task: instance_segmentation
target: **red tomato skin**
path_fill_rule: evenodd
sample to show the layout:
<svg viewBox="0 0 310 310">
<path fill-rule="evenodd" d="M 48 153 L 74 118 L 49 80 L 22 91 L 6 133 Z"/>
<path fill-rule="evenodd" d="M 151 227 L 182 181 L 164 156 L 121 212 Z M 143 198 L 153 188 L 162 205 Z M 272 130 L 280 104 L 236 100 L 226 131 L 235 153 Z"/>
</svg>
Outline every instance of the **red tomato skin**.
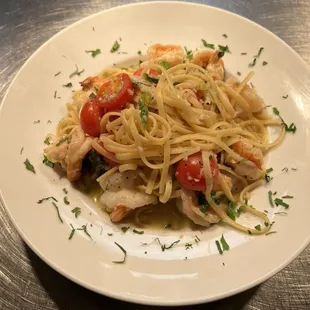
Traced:
<svg viewBox="0 0 310 310">
<path fill-rule="evenodd" d="M 134 88 L 130 78 L 128 75 L 129 74 L 121 73 L 116 76 L 103 84 L 98 91 L 97 96 L 98 101 L 100 107 L 106 110 L 117 110 L 122 108 L 130 101 L 131 101 L 134 95 Z M 113 89 L 113 86 L 117 85 L 118 83 L 117 90 Z"/>
<path fill-rule="evenodd" d="M 176 170 L 175 174 L 176 178 L 183 187 L 190 190 L 199 191 L 206 191 L 206 183 L 205 178 L 203 172 L 203 166 L 201 153 L 195 153 L 187 158 L 186 160 L 183 159 L 176 164 Z M 218 177 L 219 171 L 217 161 L 215 156 L 212 156 L 212 158 L 210 161 L 211 171 L 213 178 L 212 187 L 217 186 L 218 182 Z"/>
<path fill-rule="evenodd" d="M 100 135 L 100 120 L 104 113 L 101 108 L 100 108 L 97 100 L 96 99 L 92 99 L 88 101 L 87 101 L 82 108 L 80 114 L 80 120 L 81 126 L 84 132 L 90 136 L 97 137 L 101 136 Z"/>
</svg>

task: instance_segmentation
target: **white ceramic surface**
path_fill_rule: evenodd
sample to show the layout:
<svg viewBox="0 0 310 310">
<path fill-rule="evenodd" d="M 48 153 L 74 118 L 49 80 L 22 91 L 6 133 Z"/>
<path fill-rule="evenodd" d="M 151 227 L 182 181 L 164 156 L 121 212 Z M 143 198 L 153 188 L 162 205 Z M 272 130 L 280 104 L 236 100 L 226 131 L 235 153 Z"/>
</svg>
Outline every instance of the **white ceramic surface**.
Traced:
<svg viewBox="0 0 310 310">
<path fill-rule="evenodd" d="M 283 42 L 265 29 L 243 18 L 228 12 L 202 5 L 172 2 L 153 2 L 125 6 L 98 13 L 71 26 L 58 34 L 46 43 L 29 59 L 15 78 L 4 99 L 0 116 L 0 141 L 1 145 L 0 178 L 1 197 L 13 222 L 26 243 L 45 261 L 56 270 L 70 279 L 94 291 L 123 300 L 156 305 L 176 305 L 206 302 L 226 297 L 257 285 L 280 270 L 299 254 L 309 241 L 310 231 L 309 185 L 310 181 L 309 148 L 309 121 L 310 113 L 309 70 L 299 56 Z M 252 81 L 267 104 L 277 107 L 284 119 L 297 125 L 297 133 L 288 134 L 284 142 L 268 156 L 269 166 L 274 168 L 272 183 L 255 191 L 251 203 L 261 210 L 268 210 L 271 218 L 276 221 L 273 228 L 278 233 L 267 236 L 253 237 L 239 233 L 222 224 L 203 231 L 162 232 L 146 230 L 144 235 L 133 234 L 130 230 L 125 234 L 118 228 L 109 223 L 107 218 L 90 199 L 73 188 L 66 179 L 61 179 L 54 171 L 42 164 L 43 143 L 46 133 L 53 132 L 58 120 L 65 114 L 65 103 L 70 100 L 71 90 L 61 86 L 71 81 L 76 89 L 82 79 L 116 63 L 127 61 L 138 61 L 137 50 L 145 51 L 150 43 L 172 43 L 186 46 L 190 49 L 201 48 L 201 38 L 211 43 L 228 45 L 233 53 L 224 55 L 226 68 L 234 74 L 239 70 L 243 77 L 249 70 L 248 65 L 261 46 L 265 48 L 254 68 L 256 74 Z M 269 207 L 268 190 L 277 191 L 279 195 L 293 195 L 287 217 L 273 214 L 281 209 Z M 219 239 L 223 232 L 231 250 L 219 256 L 214 240 Z M 48 196 L 56 196 L 63 224 L 57 218 L 56 211 L 50 201 L 37 205 L 38 199 Z M 159 245 L 153 241 L 158 236 L 162 243 L 168 244 L 179 239 L 181 234 L 181 241 L 173 249 L 162 252 Z M 77 231 L 72 240 L 68 240 L 71 231 L 70 222 L 76 228 L 86 224 L 92 240 L 81 231 Z M 128 252 L 126 263 L 117 265 L 111 262 L 123 258 L 114 241 L 122 245 Z M 121 37 L 120 53 L 109 53 L 114 41 Z M 36 175 L 25 169 L 23 162 L 27 157 L 35 167 Z M 185 250 L 185 243 L 193 241 L 197 234 L 202 241 L 189 250 Z M 86 71 L 80 76 L 68 77 L 75 69 L 75 64 Z M 82 207 L 82 214 L 77 220 L 71 212 L 72 207 Z M 94 58 L 84 51 L 100 48 L 103 53 Z M 69 192 L 70 207 L 63 203 L 64 186 Z M 262 67 L 262 61 L 267 61 L 268 65 Z M 142 247 L 141 242 L 152 243 Z M 288 166 L 288 173 L 281 170 Z M 281 97 L 288 94 L 287 100 Z"/>
</svg>

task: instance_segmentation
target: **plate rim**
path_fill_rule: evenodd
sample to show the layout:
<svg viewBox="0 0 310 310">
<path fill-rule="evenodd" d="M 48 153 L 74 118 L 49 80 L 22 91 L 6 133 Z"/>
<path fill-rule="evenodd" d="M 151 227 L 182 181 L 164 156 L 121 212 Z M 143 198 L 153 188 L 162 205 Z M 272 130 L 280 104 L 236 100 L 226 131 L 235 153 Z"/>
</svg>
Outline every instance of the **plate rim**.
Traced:
<svg viewBox="0 0 310 310">
<path fill-rule="evenodd" d="M 82 281 L 71 274 L 67 272 L 47 257 L 43 255 L 40 251 L 27 237 L 12 215 L 0 188 L 0 200 L 7 215 L 21 238 L 34 253 L 46 264 L 62 276 L 75 283 L 89 290 L 104 296 L 118 300 L 142 305 L 165 306 L 179 306 L 194 305 L 216 301 L 235 295 L 250 289 L 258 285 L 267 280 L 282 270 L 296 258 L 310 243 L 310 235 L 298 249 L 280 265 L 268 273 L 250 283 L 241 286 L 224 293 L 219 294 L 206 298 L 198 298 L 185 301 L 174 301 L 164 300 L 166 301 L 147 299 L 143 299 L 138 296 L 123 295 L 122 293 L 114 292 L 104 292 L 97 287 Z M 42 49 L 55 38 L 61 35 L 65 32 L 86 21 L 106 12 L 115 11 L 129 7 L 142 6 L 163 5 L 170 4 L 178 6 L 181 5 L 195 7 L 201 7 L 231 15 L 257 27 L 288 48 L 294 54 L 295 58 L 304 66 L 308 73 L 310 73 L 310 68 L 303 58 L 290 46 L 282 39 L 277 36 L 273 32 L 259 24 L 239 14 L 220 8 L 211 5 L 192 2 L 174 1 L 152 1 L 144 2 L 124 4 L 105 9 L 84 17 L 72 23 L 52 36 L 42 44 L 32 53 L 15 74 L 6 91 L 1 102 L 0 109 L 0 116 L 7 97 L 12 87 L 22 71 Z"/>
</svg>

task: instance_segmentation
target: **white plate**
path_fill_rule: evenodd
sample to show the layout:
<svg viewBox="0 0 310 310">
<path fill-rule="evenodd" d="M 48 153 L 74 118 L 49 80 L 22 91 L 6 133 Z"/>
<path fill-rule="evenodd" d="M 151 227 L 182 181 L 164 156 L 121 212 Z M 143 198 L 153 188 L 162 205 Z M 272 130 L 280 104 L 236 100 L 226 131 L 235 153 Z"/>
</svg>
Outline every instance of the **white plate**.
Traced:
<svg viewBox="0 0 310 310">
<path fill-rule="evenodd" d="M 176 305 L 206 302 L 229 296 L 257 285 L 283 268 L 305 248 L 309 241 L 310 231 L 310 192 L 308 187 L 310 183 L 309 111 L 309 70 L 298 55 L 283 42 L 263 28 L 241 17 L 215 8 L 194 4 L 157 2 L 124 6 L 98 13 L 71 26 L 48 41 L 28 60 L 12 83 L 3 102 L 0 119 L 0 142 L 1 146 L 0 177 L 1 196 L 10 217 L 26 243 L 45 261 L 56 270 L 70 279 L 94 291 L 123 300 L 156 305 Z M 273 228 L 278 233 L 267 236 L 253 237 L 241 234 L 220 224 L 202 233 L 185 231 L 180 243 L 173 249 L 162 252 L 158 244 L 154 243 L 146 248 L 139 242 L 149 242 L 159 235 L 162 243 L 170 243 L 179 238 L 180 233 L 146 231 L 144 235 L 136 235 L 129 231 L 125 234 L 114 228 L 102 213 L 87 197 L 72 188 L 67 180 L 59 178 L 54 171 L 42 164 L 43 141 L 47 132 L 54 131 L 57 121 L 65 114 L 65 104 L 70 98 L 71 90 L 61 86 L 71 81 L 76 89 L 80 80 L 118 62 L 130 59 L 137 61 L 137 50 L 145 52 L 148 44 L 157 42 L 180 44 L 192 49 L 201 46 L 201 38 L 216 44 L 229 45 L 232 53 L 225 56 L 226 68 L 233 73 L 240 71 L 244 74 L 249 70 L 248 65 L 261 46 L 265 48 L 254 68 L 256 74 L 253 81 L 267 105 L 277 106 L 284 119 L 297 125 L 297 133 L 288 135 L 284 142 L 269 156 L 269 165 L 274 169 L 272 183 L 255 191 L 253 203 L 262 210 L 267 209 L 275 224 Z M 279 195 L 289 194 L 294 195 L 287 216 L 272 215 L 277 209 L 270 209 L 266 192 L 270 190 L 277 191 Z M 223 232 L 232 249 L 220 257 L 214 242 Z M 43 204 L 37 204 L 37 199 L 53 195 L 59 200 L 58 204 L 64 223 L 60 222 L 50 201 Z M 70 222 L 77 228 L 87 223 L 93 242 L 80 230 L 69 242 Z M 111 262 L 122 258 L 122 254 L 116 246 L 114 240 L 127 249 L 128 256 L 125 264 L 116 265 Z M 129 54 L 110 54 L 110 48 L 118 37 L 122 38 L 120 51 Z M 185 250 L 184 243 L 193 241 L 195 233 L 199 235 L 201 242 L 191 250 Z M 23 162 L 27 157 L 36 168 L 36 176 L 24 168 Z M 69 79 L 69 74 L 75 70 L 75 64 L 86 70 L 83 75 Z M 69 190 L 70 207 L 62 203 L 64 186 Z M 99 48 L 103 53 L 94 59 L 84 51 Z M 72 207 L 82 207 L 82 214 L 77 220 L 71 212 Z M 268 65 L 262 67 L 262 61 L 267 61 Z M 280 171 L 288 166 L 289 172 Z M 240 52 L 248 52 L 244 57 Z M 287 100 L 281 97 L 288 94 Z"/>
</svg>

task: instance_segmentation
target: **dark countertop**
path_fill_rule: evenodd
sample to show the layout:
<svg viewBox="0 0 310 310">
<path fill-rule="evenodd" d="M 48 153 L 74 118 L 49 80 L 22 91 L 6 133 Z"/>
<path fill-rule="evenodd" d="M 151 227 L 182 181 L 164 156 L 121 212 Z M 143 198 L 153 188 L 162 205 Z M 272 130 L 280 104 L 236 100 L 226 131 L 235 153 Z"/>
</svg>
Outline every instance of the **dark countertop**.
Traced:
<svg viewBox="0 0 310 310">
<path fill-rule="evenodd" d="M 95 310 L 119 306 L 124 309 L 148 309 L 153 307 L 139 306 L 113 300 L 89 291 L 73 283 L 57 273 L 36 256 L 28 246 L 22 241 L 6 214 L 4 208 L 0 203 L 0 309 L 15 310 L 74 309 L 78 310 L 83 309 Z M 104 9 L 127 3 L 140 1 L 118 0 L 91 0 L 87 1 L 77 0 L 1 0 L 0 7 L 0 98 L 1 101 L 13 77 L 28 57 L 45 41 L 65 27 L 82 18 Z M 310 246 L 304 252 L 282 271 L 264 283 L 250 290 L 227 299 L 212 303 L 193 307 L 197 309 L 265 309 L 290 309 L 295 310 L 310 309 Z M 188 1 L 208 4 L 228 10 L 244 16 L 260 24 L 273 32 L 286 42 L 309 64 L 310 60 L 310 1 L 306 0 L 229 0 L 206 0 L 204 1 Z"/>
</svg>

